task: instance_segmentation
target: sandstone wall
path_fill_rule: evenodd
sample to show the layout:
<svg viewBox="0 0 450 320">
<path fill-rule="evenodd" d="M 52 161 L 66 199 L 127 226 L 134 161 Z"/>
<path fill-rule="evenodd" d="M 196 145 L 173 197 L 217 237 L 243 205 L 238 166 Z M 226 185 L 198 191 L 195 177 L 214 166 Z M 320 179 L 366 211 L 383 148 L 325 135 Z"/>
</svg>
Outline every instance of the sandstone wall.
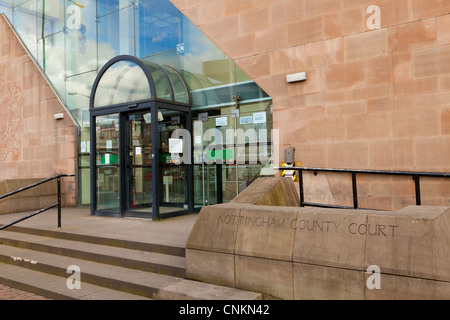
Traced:
<svg viewBox="0 0 450 320">
<path fill-rule="evenodd" d="M 36 179 L 45 179 L 57 174 L 76 174 L 76 160 L 77 128 L 57 96 L 2 15 L 0 19 L 0 181 L 31 178 Z M 65 195 L 64 201 L 66 205 L 75 205 L 77 200 L 75 178 L 63 178 L 63 187 Z M 64 120 L 58 120 L 54 119 L 55 113 L 64 113 Z"/>
</svg>

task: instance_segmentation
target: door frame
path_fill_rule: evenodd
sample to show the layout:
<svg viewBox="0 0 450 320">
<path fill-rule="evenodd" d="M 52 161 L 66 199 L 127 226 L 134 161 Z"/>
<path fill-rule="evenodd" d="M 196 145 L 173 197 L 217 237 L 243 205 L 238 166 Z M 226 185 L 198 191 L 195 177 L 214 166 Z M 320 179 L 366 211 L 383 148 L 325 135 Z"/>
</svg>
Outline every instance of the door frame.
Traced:
<svg viewBox="0 0 450 320">
<path fill-rule="evenodd" d="M 129 133 L 130 131 L 128 117 L 132 115 L 136 115 L 150 113 L 151 115 L 151 107 L 150 110 L 145 109 L 143 110 L 135 110 L 119 113 L 120 128 L 119 137 L 120 150 L 119 153 L 124 162 L 120 164 L 120 179 L 121 183 L 120 190 L 120 203 L 122 216 L 129 217 L 135 217 L 146 218 L 150 217 L 149 213 L 134 211 L 130 208 L 130 191 L 129 189 L 130 185 L 126 182 L 131 178 L 128 166 L 129 148 Z M 154 174 L 153 167 L 154 164 L 152 160 L 152 213 L 151 217 L 153 218 L 153 178 Z M 153 136 L 153 124 L 151 127 L 151 155 L 154 151 Z"/>
<path fill-rule="evenodd" d="M 158 101 L 144 101 L 139 103 L 117 105 L 95 109 L 92 109 L 90 113 L 90 149 L 91 155 L 90 159 L 91 175 L 91 215 L 115 217 L 124 217 L 128 216 L 126 209 L 126 194 L 127 190 L 126 182 L 126 133 L 128 124 L 126 120 L 127 115 L 135 113 L 146 113 L 151 112 L 151 119 L 158 119 L 158 112 L 159 108 L 173 110 L 186 113 L 186 128 L 192 135 L 192 122 L 191 111 L 184 106 Z M 103 210 L 97 210 L 97 191 L 96 136 L 96 117 L 111 114 L 119 114 L 119 203 L 120 205 L 119 212 Z M 151 148 L 152 158 L 157 160 L 152 162 L 152 220 L 161 220 L 159 198 L 160 200 L 159 179 L 160 174 L 159 155 L 160 138 L 158 131 L 158 125 L 152 125 L 151 130 L 151 138 L 152 146 Z M 193 212 L 193 160 L 191 151 L 191 160 L 189 164 L 185 164 L 187 172 L 188 209 L 165 214 L 163 218 L 188 214 Z M 136 216 L 134 211 L 132 216 Z M 190 148 L 192 151 L 192 144 Z M 142 216 L 148 217 L 149 215 Z"/>
</svg>

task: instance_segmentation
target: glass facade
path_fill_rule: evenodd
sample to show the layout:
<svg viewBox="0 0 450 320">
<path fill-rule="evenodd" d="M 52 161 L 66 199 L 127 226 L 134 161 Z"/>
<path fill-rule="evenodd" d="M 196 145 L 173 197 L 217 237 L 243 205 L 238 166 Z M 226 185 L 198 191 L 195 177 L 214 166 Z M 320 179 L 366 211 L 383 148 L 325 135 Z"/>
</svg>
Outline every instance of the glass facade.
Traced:
<svg viewBox="0 0 450 320">
<path fill-rule="evenodd" d="M 226 129 L 254 129 L 259 133 L 260 129 L 272 130 L 271 98 L 264 92 L 230 59 L 168 0 L 0 0 L 0 13 L 4 13 L 30 52 L 52 84 L 61 99 L 80 126 L 79 147 L 79 203 L 87 206 L 90 202 L 90 133 L 89 102 L 94 81 L 101 68 L 111 59 L 119 55 L 131 55 L 149 63 L 157 88 L 156 95 L 163 98 L 172 93 L 172 99 L 183 102 L 190 101 L 183 88 L 183 78 L 189 89 L 193 120 L 192 126 L 204 132 L 213 127 L 225 133 Z M 237 162 L 237 138 L 230 145 L 234 145 L 234 152 L 221 152 L 226 163 L 213 167 L 203 162 L 209 157 L 217 155 L 206 152 L 194 153 L 196 185 L 195 194 L 199 206 L 208 204 L 208 189 L 221 193 L 215 199 L 226 201 L 238 192 L 239 185 L 257 174 L 261 166 L 243 164 L 241 168 Z M 138 80 L 141 75 L 131 72 L 135 88 L 132 99 L 147 98 L 148 92 L 144 81 Z M 103 105 L 120 103 L 123 97 L 105 94 L 96 103 Z M 193 136 L 193 147 L 207 147 L 211 142 L 204 138 L 199 140 Z M 109 192 L 116 193 L 110 181 L 105 181 L 103 188 Z M 125 70 L 111 70 L 114 82 Z M 248 158 L 251 142 L 247 139 L 243 146 Z M 171 81 L 173 92 L 167 92 L 169 86 L 157 81 Z M 240 118 L 231 117 L 233 109 L 240 109 Z M 169 77 L 157 77 L 161 67 Z M 108 123 L 112 126 L 113 120 L 106 118 L 97 121 Z M 122 74 L 123 82 L 129 84 L 126 73 Z M 134 66 L 122 66 L 130 71 Z M 224 187 L 212 186 L 220 182 Z M 106 172 L 115 169 L 107 167 Z"/>
</svg>

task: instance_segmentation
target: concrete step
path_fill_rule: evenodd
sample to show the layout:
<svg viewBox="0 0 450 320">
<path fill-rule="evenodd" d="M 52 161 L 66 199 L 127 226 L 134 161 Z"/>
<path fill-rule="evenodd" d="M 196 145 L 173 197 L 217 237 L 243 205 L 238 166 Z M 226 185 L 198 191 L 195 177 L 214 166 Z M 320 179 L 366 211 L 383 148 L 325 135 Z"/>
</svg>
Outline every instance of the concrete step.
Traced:
<svg viewBox="0 0 450 320">
<path fill-rule="evenodd" d="M 144 299 L 167 300 L 262 300 L 262 294 L 194 281 L 148 272 L 102 264 L 94 262 L 25 249 L 0 245 L 0 283 L 12 287 L 53 299 L 107 300 L 140 300 Z M 77 265 L 80 269 L 81 290 L 69 290 L 66 283 L 71 274 L 67 272 L 67 267 Z"/>
<path fill-rule="evenodd" d="M 132 269 L 185 278 L 185 258 L 166 254 L 102 245 L 71 240 L 67 240 L 30 234 L 24 234 L 15 232 L 3 231 L 0 234 L 0 243 L 9 246 L 43 252 L 79 259 L 94 261 L 105 264 L 125 267 Z"/>
<path fill-rule="evenodd" d="M 68 232 L 63 229 L 61 230 L 52 230 L 17 226 L 13 226 L 7 229 L 8 232 L 14 232 L 18 233 L 42 236 L 66 240 L 70 240 L 89 243 L 137 250 L 146 251 L 177 256 L 184 257 L 185 255 L 185 249 L 186 248 L 167 244 L 142 242 L 101 236 L 96 236 L 89 234 L 84 234 Z"/>
<path fill-rule="evenodd" d="M 181 278 L 143 271 L 92 261 L 43 252 L 4 245 L 0 245 L 0 262 L 6 264 L 50 274 L 67 279 L 72 274 L 67 272 L 69 266 L 77 266 L 80 271 L 80 282 L 86 283 L 117 290 L 142 296 L 153 299 L 158 299 L 160 290 L 166 287 L 182 280 Z"/>
<path fill-rule="evenodd" d="M 79 299 L 94 300 L 121 299 L 198 300 L 258 300 L 263 298 L 261 294 L 242 290 L 193 281 L 184 279 L 184 257 L 179 256 L 91 243 L 83 241 L 77 241 L 73 234 L 65 239 L 26 233 L 16 231 L 0 231 L 0 283 L 9 286 L 20 289 L 53 299 Z M 71 274 L 67 273 L 67 268 L 72 265 L 79 266 L 82 290 L 68 290 L 66 283 Z"/>
<path fill-rule="evenodd" d="M 131 294 L 94 285 L 87 283 L 81 283 L 81 290 L 70 290 L 66 284 L 67 278 L 64 278 L 50 274 L 40 272 L 3 263 L 0 263 L 0 283 L 7 286 L 19 289 L 55 300 L 151 300 L 142 296 Z"/>
</svg>

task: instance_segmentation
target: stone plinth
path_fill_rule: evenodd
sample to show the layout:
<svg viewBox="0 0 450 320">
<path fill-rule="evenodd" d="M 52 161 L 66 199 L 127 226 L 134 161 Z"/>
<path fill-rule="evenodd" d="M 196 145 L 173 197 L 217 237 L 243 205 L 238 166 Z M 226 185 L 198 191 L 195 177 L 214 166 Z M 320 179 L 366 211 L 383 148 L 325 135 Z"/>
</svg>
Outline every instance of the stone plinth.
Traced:
<svg viewBox="0 0 450 320">
<path fill-rule="evenodd" d="M 272 177 L 270 178 L 260 178 L 255 181 L 231 201 L 233 203 L 249 203 L 257 205 L 272 206 L 299 206 L 299 196 L 297 192 L 296 187 L 291 178 Z"/>
<path fill-rule="evenodd" d="M 450 299 L 450 207 L 421 207 L 411 206 L 395 212 L 383 212 L 377 211 L 265 206 L 233 201 L 232 203 L 203 208 L 187 241 L 186 248 L 186 273 L 189 278 L 263 293 L 280 299 Z M 379 275 L 379 289 L 368 286 L 368 282 Z M 369 266 L 377 266 L 380 271 L 378 275 L 368 271 Z"/>
</svg>

